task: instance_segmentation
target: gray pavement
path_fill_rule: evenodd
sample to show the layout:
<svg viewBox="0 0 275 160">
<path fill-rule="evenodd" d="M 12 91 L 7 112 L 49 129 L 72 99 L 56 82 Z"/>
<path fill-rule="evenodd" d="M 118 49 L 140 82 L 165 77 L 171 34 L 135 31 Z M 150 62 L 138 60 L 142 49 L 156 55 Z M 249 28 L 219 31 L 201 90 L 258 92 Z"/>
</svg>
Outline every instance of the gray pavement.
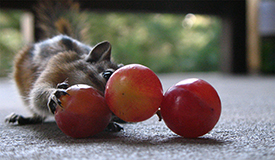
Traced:
<svg viewBox="0 0 275 160">
<path fill-rule="evenodd" d="M 46 123 L 38 125 L 28 125 L 24 126 L 10 125 L 4 123 L 5 116 L 13 112 L 29 115 L 28 111 L 24 107 L 12 82 L 6 79 L 0 79 L 0 159 L 119 159 L 166 159 L 164 160 L 173 159 L 266 159 L 275 160 L 275 76 L 238 76 L 216 73 L 179 73 L 177 74 L 165 74 L 159 75 L 165 90 L 175 83 L 183 79 L 195 77 L 204 79 L 214 86 L 220 95 L 222 102 L 222 113 L 219 122 L 211 132 L 197 139 L 186 139 L 176 135 L 165 126 L 164 122 L 158 122 L 157 116 L 154 116 L 150 119 L 139 123 L 123 124 L 125 130 L 118 133 L 109 133 L 103 132 L 93 137 L 84 139 L 73 139 L 63 134 L 58 128 L 52 118 L 48 119 Z"/>
</svg>

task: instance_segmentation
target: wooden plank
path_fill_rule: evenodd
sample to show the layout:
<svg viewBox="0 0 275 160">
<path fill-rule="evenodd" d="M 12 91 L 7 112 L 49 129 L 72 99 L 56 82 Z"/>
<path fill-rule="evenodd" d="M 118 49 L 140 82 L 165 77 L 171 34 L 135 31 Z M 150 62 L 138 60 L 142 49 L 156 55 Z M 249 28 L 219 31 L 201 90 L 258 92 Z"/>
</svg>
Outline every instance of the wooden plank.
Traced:
<svg viewBox="0 0 275 160">
<path fill-rule="evenodd" d="M 259 10 L 259 0 L 248 0 L 247 3 L 247 45 L 247 49 L 248 71 L 251 73 L 259 73 L 260 71 L 260 65 L 261 61 L 260 54 L 260 50 L 259 43 L 260 43 L 258 22 Z"/>
<path fill-rule="evenodd" d="M 26 12 L 21 15 L 21 23 L 20 21 L 21 28 L 21 32 L 23 35 L 22 34 L 24 44 L 29 44 L 34 42 L 34 16 L 33 14 L 29 12 Z"/>
</svg>

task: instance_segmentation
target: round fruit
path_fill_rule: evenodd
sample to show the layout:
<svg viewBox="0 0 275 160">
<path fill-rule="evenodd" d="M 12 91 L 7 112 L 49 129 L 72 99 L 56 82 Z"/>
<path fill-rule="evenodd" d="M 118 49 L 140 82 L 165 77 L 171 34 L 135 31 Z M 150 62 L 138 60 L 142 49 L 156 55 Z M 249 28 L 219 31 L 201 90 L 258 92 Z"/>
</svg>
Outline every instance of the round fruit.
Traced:
<svg viewBox="0 0 275 160">
<path fill-rule="evenodd" d="M 195 138 L 203 135 L 207 133 L 212 130 L 218 121 L 221 113 L 221 102 L 219 97 L 216 91 L 210 84 L 205 81 L 200 79 L 193 78 L 181 81 L 168 89 L 164 96 L 163 101 L 161 105 L 161 114 L 163 119 L 166 124 L 171 130 L 177 134 L 187 138 Z"/>
<path fill-rule="evenodd" d="M 145 120 L 153 116 L 157 111 L 162 101 L 163 97 L 163 92 L 162 85 L 159 79 L 155 73 L 149 68 L 139 64 L 131 64 L 123 67 L 115 71 L 107 82 L 105 92 L 105 98 L 108 105 L 112 112 L 121 119 L 128 122 L 137 122 Z"/>
<path fill-rule="evenodd" d="M 110 122 L 112 114 L 107 105 L 103 96 L 97 90 L 90 86 L 82 84 L 77 84 L 79 85 L 74 85 L 70 87 L 66 90 L 67 94 L 60 97 L 61 106 L 57 104 L 55 115 L 55 119 L 58 126 L 64 133 L 74 138 L 83 138 L 87 137 L 92 136 L 104 130 Z"/>
</svg>

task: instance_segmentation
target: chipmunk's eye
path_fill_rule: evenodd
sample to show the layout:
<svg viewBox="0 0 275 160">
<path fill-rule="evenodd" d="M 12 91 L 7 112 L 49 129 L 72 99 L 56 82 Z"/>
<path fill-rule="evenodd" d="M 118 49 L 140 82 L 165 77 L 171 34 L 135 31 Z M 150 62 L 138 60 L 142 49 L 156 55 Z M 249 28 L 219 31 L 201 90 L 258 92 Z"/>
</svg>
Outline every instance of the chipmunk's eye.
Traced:
<svg viewBox="0 0 275 160">
<path fill-rule="evenodd" d="M 102 74 L 102 75 L 106 80 L 107 81 L 110 77 L 112 75 L 113 71 L 107 70 L 108 71 L 104 71 Z"/>
</svg>

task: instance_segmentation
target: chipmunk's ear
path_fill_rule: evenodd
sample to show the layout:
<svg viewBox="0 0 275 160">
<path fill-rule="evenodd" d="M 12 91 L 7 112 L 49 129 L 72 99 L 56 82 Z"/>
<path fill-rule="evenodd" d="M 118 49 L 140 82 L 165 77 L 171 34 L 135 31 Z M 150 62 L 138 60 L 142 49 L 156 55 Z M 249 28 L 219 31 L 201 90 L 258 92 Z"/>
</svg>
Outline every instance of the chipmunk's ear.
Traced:
<svg viewBox="0 0 275 160">
<path fill-rule="evenodd" d="M 88 62 L 92 62 L 91 63 L 95 62 L 104 61 L 102 60 L 110 61 L 111 57 L 111 45 L 108 41 L 105 41 L 101 42 L 94 46 L 94 47 L 86 58 L 87 63 Z"/>
</svg>

